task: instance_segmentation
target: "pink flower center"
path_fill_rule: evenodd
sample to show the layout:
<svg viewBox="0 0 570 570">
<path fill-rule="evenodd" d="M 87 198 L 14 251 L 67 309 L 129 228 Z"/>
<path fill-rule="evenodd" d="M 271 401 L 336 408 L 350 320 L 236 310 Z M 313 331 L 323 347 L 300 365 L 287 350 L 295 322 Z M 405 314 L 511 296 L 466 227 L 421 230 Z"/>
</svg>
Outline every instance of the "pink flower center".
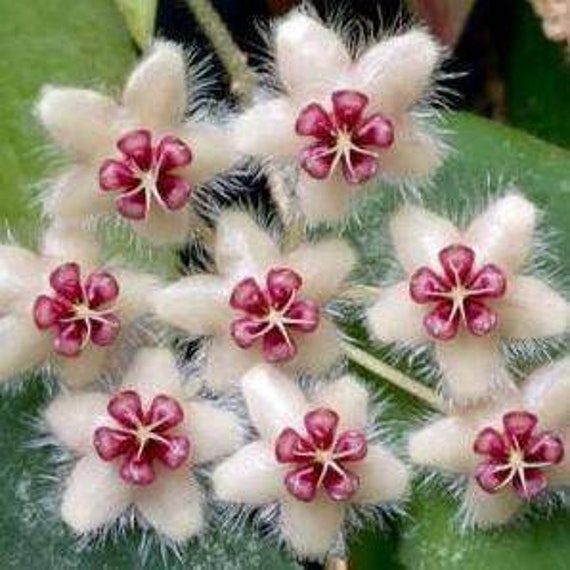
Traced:
<svg viewBox="0 0 570 570">
<path fill-rule="evenodd" d="M 476 437 L 473 448 L 476 453 L 487 457 L 477 467 L 475 478 L 481 488 L 489 493 L 494 493 L 510 485 L 517 495 L 525 499 L 531 499 L 545 489 L 548 482 L 544 470 L 561 462 L 564 456 L 564 447 L 561 439 L 554 434 L 536 429 L 538 421 L 536 416 L 526 411 L 512 411 L 503 416 L 503 433 L 491 427 L 484 428 Z"/>
<path fill-rule="evenodd" d="M 173 429 L 180 425 L 184 418 L 184 412 L 180 404 L 174 399 L 165 395 L 157 395 L 152 401 L 147 411 L 143 410 L 140 396 L 135 391 L 127 390 L 118 393 L 110 399 L 107 408 L 108 413 L 115 422 L 113 427 L 99 427 L 94 431 L 93 444 L 99 456 L 105 461 L 110 462 L 122 456 L 119 475 L 125 482 L 137 485 L 147 485 L 153 482 L 155 478 L 153 463 L 157 459 L 166 467 L 173 470 L 179 468 L 190 455 L 190 442 L 188 437 L 173 432 Z"/>
<path fill-rule="evenodd" d="M 349 430 L 338 433 L 339 416 L 332 409 L 320 408 L 305 414 L 304 421 L 306 436 L 301 436 L 293 428 L 285 428 L 277 438 L 275 450 L 277 462 L 287 464 L 293 464 L 297 466 L 285 474 L 284 483 L 289 493 L 299 500 L 309 502 L 315 498 L 318 489 L 322 487 L 332 501 L 345 501 L 351 498 L 359 487 L 359 477 L 346 467 L 345 463 L 356 463 L 362 461 L 367 453 L 367 442 L 363 433 L 357 430 Z"/>
<path fill-rule="evenodd" d="M 266 278 L 265 288 L 261 288 L 254 278 L 247 278 L 238 283 L 232 293 L 230 300 L 231 307 L 241 312 L 241 316 L 232 321 L 230 331 L 233 339 L 240 348 L 248 349 L 260 339 L 265 360 L 269 362 L 283 362 L 291 359 L 298 353 L 293 333 L 311 333 L 318 327 L 320 316 L 319 304 L 311 300 L 297 298 L 302 285 L 302 278 L 289 268 L 274 268 L 269 271 Z"/>
<path fill-rule="evenodd" d="M 99 171 L 99 184 L 102 191 L 115 191 L 120 193 L 115 202 L 117 210 L 127 219 L 140 220 L 147 218 L 153 201 L 164 211 L 178 210 L 188 202 L 191 191 L 189 183 L 177 173 L 177 169 L 191 164 L 192 156 L 190 148 L 183 140 L 171 135 L 163 136 L 156 145 L 152 145 L 152 133 L 144 128 L 127 133 L 118 140 L 117 146 L 121 154 L 121 159 L 108 159 L 103 162 Z"/>
<path fill-rule="evenodd" d="M 329 178 L 340 164 L 345 180 L 350 184 L 361 184 L 377 174 L 379 154 L 376 150 L 387 148 L 392 145 L 394 138 L 394 129 L 391 121 L 379 113 L 365 116 L 365 109 L 369 102 L 368 96 L 360 92 L 351 90 L 339 90 L 332 93 L 332 112 L 327 112 L 319 103 L 311 103 L 302 109 L 297 119 L 295 128 L 297 135 L 313 137 L 316 141 L 302 149 L 300 156 L 301 167 L 310 175 L 317 179 Z"/>
<path fill-rule="evenodd" d="M 507 282 L 504 273 L 495 265 L 487 264 L 478 270 L 475 269 L 475 252 L 467 246 L 454 244 L 440 251 L 439 258 L 443 272 L 438 274 L 428 267 L 423 267 L 414 273 L 410 281 L 410 295 L 415 302 L 421 304 L 434 304 L 433 309 L 424 318 L 425 329 L 435 339 L 445 341 L 454 338 L 461 324 L 474 335 L 483 336 L 495 329 L 498 323 L 498 317 L 495 311 L 488 306 L 487 301 L 499 298 L 505 294 Z"/>
<path fill-rule="evenodd" d="M 34 320 L 38 330 L 52 330 L 54 351 L 65 357 L 77 357 L 89 342 L 102 347 L 112 345 L 120 331 L 120 320 L 112 310 L 119 294 L 119 286 L 115 278 L 106 271 L 98 270 L 91 273 L 82 281 L 78 263 L 70 262 L 57 267 L 50 275 L 49 282 L 54 294 L 38 296 L 34 304 L 33 309 Z"/>
</svg>

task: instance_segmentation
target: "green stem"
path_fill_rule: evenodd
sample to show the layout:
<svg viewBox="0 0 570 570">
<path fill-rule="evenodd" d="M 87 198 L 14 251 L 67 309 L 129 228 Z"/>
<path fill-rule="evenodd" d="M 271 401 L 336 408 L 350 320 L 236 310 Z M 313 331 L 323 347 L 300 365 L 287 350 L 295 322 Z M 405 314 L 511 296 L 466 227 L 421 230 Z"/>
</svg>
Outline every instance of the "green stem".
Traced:
<svg viewBox="0 0 570 570">
<path fill-rule="evenodd" d="M 229 31 L 218 13 L 214 8 L 209 0 L 186 0 L 188 6 L 201 29 L 207 37 L 217 55 L 230 77 L 230 88 L 240 99 L 243 103 L 247 104 L 251 102 L 256 81 L 255 74 L 248 65 L 246 57 L 234 41 Z"/>
<path fill-rule="evenodd" d="M 351 361 L 381 377 L 408 393 L 421 400 L 433 408 L 438 410 L 442 410 L 442 404 L 436 393 L 432 390 L 412 379 L 393 367 L 383 362 L 361 349 L 347 342 L 343 342 L 343 350 Z"/>
</svg>

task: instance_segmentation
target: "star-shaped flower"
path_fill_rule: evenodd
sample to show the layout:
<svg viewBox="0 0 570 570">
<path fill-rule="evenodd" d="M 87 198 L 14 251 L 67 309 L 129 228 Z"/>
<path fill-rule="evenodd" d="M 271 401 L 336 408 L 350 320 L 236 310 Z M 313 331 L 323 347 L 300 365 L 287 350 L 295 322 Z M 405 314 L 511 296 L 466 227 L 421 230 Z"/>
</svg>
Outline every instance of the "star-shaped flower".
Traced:
<svg viewBox="0 0 570 570">
<path fill-rule="evenodd" d="M 522 273 L 531 253 L 537 216 L 536 208 L 519 194 L 510 193 L 494 202 L 464 229 L 459 229 L 446 219 L 418 207 L 405 206 L 391 219 L 390 230 L 396 255 L 406 274 L 404 281 L 382 289 L 377 302 L 368 312 L 368 319 L 373 335 L 382 342 L 432 343 L 450 396 L 458 402 L 464 402 L 488 396 L 492 387 L 507 379 L 502 364 L 501 343 L 519 339 L 531 340 L 563 334 L 568 326 L 568 306 L 562 296 L 540 279 Z"/>
<path fill-rule="evenodd" d="M 348 511 L 361 505 L 381 505 L 402 499 L 408 483 L 407 469 L 387 448 L 371 437 L 368 393 L 355 379 L 346 376 L 327 385 L 307 399 L 299 387 L 274 367 L 263 364 L 249 371 L 242 379 L 243 393 L 251 420 L 259 435 L 258 439 L 246 445 L 218 466 L 213 473 L 214 491 L 219 499 L 251 506 L 279 503 L 279 530 L 290 545 L 301 557 L 315 558 L 325 556 L 349 520 Z"/>
<path fill-rule="evenodd" d="M 536 371 L 523 384 L 520 390 L 505 393 L 501 400 L 465 410 L 459 410 L 445 418 L 435 420 L 411 435 L 409 442 L 410 457 L 416 464 L 467 477 L 463 508 L 469 524 L 485 527 L 503 524 L 512 518 L 526 503 L 541 497 L 549 489 L 570 485 L 570 359 L 566 358 Z"/>
<path fill-rule="evenodd" d="M 71 387 L 80 387 L 95 380 L 104 373 L 115 370 L 120 363 L 125 341 L 132 338 L 136 321 L 150 311 L 146 301 L 151 291 L 159 287 L 159 280 L 152 275 L 133 272 L 117 266 L 103 267 L 98 246 L 93 236 L 66 224 L 58 224 L 49 228 L 45 234 L 38 254 L 14 245 L 0 245 L 0 299 L 1 317 L 0 379 L 7 380 L 34 367 L 53 364 L 60 379 Z"/>
<path fill-rule="evenodd" d="M 45 208 L 51 217 L 79 220 L 101 214 L 115 214 L 128 221 L 136 232 L 154 243 L 182 242 L 188 233 L 191 222 L 189 202 L 193 188 L 230 166 L 234 158 L 228 138 L 220 126 L 185 118 L 188 96 L 186 88 L 184 56 L 181 48 L 172 43 L 157 42 L 148 55 L 134 70 L 127 82 L 120 103 L 100 93 L 83 89 L 56 87 L 46 87 L 38 104 L 38 115 L 53 141 L 67 153 L 70 163 L 53 185 L 45 200 Z"/>
<path fill-rule="evenodd" d="M 199 274 L 186 277 L 155 293 L 151 300 L 156 314 L 162 321 L 183 329 L 192 335 L 206 335 L 212 337 L 207 353 L 204 377 L 209 387 L 222 391 L 253 365 L 262 361 L 274 363 L 296 371 L 323 372 L 340 357 L 339 334 L 326 314 L 325 306 L 341 289 L 355 262 L 354 254 L 344 241 L 336 239 L 323 240 L 314 244 L 303 244 L 289 253 L 282 252 L 274 240 L 244 213 L 226 212 L 219 218 L 215 248 L 216 275 Z"/>
<path fill-rule="evenodd" d="M 184 541 L 201 531 L 204 521 L 203 492 L 194 475 L 196 467 L 229 454 L 241 445 L 242 435 L 238 420 L 234 415 L 196 397 L 188 400 L 173 356 L 166 349 L 144 349 L 137 354 L 122 383 L 114 393 L 86 392 L 60 396 L 51 403 L 45 414 L 48 426 L 53 434 L 78 460 L 64 488 L 61 510 L 63 520 L 77 533 L 88 533 L 111 524 L 131 507 L 136 507 L 136 513 L 162 535 L 174 541 Z"/>
<path fill-rule="evenodd" d="M 280 95 L 269 95 L 238 118 L 234 129 L 237 148 L 248 155 L 267 156 L 296 163 L 299 177 L 296 189 L 302 210 L 310 222 L 338 220 L 348 212 L 351 200 L 364 183 L 377 177 L 394 182 L 426 177 L 439 165 L 443 154 L 442 144 L 415 112 L 432 84 L 434 72 L 442 56 L 442 50 L 425 31 L 416 29 L 384 39 L 353 57 L 339 36 L 310 16 L 294 10 L 275 26 L 275 70 L 283 89 Z"/>
</svg>

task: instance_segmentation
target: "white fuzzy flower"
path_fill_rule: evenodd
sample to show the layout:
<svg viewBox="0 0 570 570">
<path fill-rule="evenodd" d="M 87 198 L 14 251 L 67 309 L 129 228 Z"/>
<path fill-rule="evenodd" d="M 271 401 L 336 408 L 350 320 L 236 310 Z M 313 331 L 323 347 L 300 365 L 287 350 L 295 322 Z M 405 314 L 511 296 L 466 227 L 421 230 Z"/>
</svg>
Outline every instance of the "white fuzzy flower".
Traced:
<svg viewBox="0 0 570 570">
<path fill-rule="evenodd" d="M 330 239 L 311 244 L 302 244 L 291 252 L 283 253 L 274 240 L 243 212 L 225 212 L 219 219 L 214 253 L 217 275 L 201 274 L 185 277 L 154 294 L 151 301 L 159 318 L 194 335 L 207 335 L 212 337 L 208 350 L 204 376 L 206 383 L 215 390 L 223 390 L 252 366 L 263 361 L 281 364 L 291 370 L 319 373 L 327 370 L 340 356 L 339 334 L 325 313 L 325 306 L 341 289 L 355 262 L 354 253 L 343 240 Z"/>
<path fill-rule="evenodd" d="M 51 403 L 45 414 L 48 426 L 58 440 L 79 459 L 65 485 L 61 510 L 63 520 L 77 533 L 87 533 L 111 524 L 131 506 L 136 507 L 136 514 L 163 536 L 174 541 L 183 541 L 199 533 L 204 523 L 203 493 L 193 473 L 196 466 L 210 462 L 230 453 L 241 444 L 241 429 L 234 415 L 197 398 L 188 400 L 185 396 L 182 381 L 173 356 L 166 349 L 146 349 L 138 353 L 122 384 L 113 394 L 86 392 L 60 396 Z"/>
<path fill-rule="evenodd" d="M 469 409 L 432 422 L 411 435 L 409 442 L 409 455 L 416 464 L 467 477 L 467 484 L 463 505 L 466 522 L 475 526 L 486 527 L 507 523 L 526 503 L 543 496 L 548 489 L 570 485 L 570 357 L 542 368 L 531 375 L 519 390 L 505 394 L 501 401 Z"/>
<path fill-rule="evenodd" d="M 242 379 L 242 389 L 251 420 L 259 435 L 259 439 L 246 445 L 218 466 L 213 473 L 214 490 L 220 500 L 256 506 L 279 503 L 279 531 L 296 553 L 304 557 L 317 558 L 326 555 L 341 532 L 346 530 L 348 509 L 361 505 L 378 505 L 396 502 L 404 496 L 408 480 L 408 470 L 387 448 L 369 439 L 369 397 L 367 392 L 356 380 L 347 376 L 328 384 L 307 400 L 299 387 L 273 367 L 263 364 L 249 371 Z"/>
<path fill-rule="evenodd" d="M 102 267 L 98 245 L 92 236 L 67 225 L 55 225 L 46 232 L 39 254 L 14 245 L 0 245 L 0 380 L 6 380 L 34 367 L 53 364 L 59 377 L 71 387 L 80 387 L 97 379 L 102 373 L 111 371 L 117 363 L 122 339 L 127 338 L 130 326 L 138 318 L 149 312 L 147 301 L 149 293 L 159 286 L 159 280 L 152 275 L 128 271 L 119 267 Z"/>
<path fill-rule="evenodd" d="M 367 314 L 373 336 L 384 342 L 434 343 L 436 356 L 450 396 L 460 403 L 488 396 L 492 387 L 506 380 L 501 357 L 501 341 L 549 337 L 564 333 L 568 325 L 568 307 L 566 301 L 546 283 L 535 277 L 521 273 L 531 253 L 537 215 L 535 206 L 518 194 L 510 193 L 496 201 L 464 229 L 459 229 L 449 221 L 429 211 L 406 205 L 391 219 L 390 228 L 395 253 L 406 274 L 404 281 L 382 289 L 378 300 Z"/>
<path fill-rule="evenodd" d="M 426 129 L 414 111 L 431 86 L 434 72 L 442 55 L 440 46 L 425 31 L 416 29 L 386 39 L 367 48 L 356 58 L 352 57 L 340 37 L 313 17 L 294 11 L 277 24 L 275 30 L 275 59 L 276 73 L 283 86 L 283 94 L 258 103 L 240 117 L 235 126 L 236 147 L 244 153 L 294 161 L 298 166 L 299 177 L 296 191 L 303 211 L 309 221 L 336 220 L 348 213 L 352 194 L 365 182 L 379 175 L 390 181 L 404 181 L 429 175 L 442 160 L 442 147 L 437 138 Z"/>
<path fill-rule="evenodd" d="M 53 217 L 81 219 L 95 215 L 116 213 L 130 222 L 136 232 L 154 243 L 183 242 L 190 228 L 191 214 L 188 205 L 193 188 L 230 165 L 234 157 L 226 135 L 220 127 L 207 123 L 184 119 L 188 96 L 185 83 L 185 65 L 182 49 L 173 43 L 157 42 L 146 58 L 136 67 L 128 80 L 120 102 L 99 93 L 84 89 L 57 87 L 46 87 L 38 104 L 38 116 L 51 137 L 69 156 L 71 164 L 55 182 L 45 201 L 46 211 Z"/>
</svg>

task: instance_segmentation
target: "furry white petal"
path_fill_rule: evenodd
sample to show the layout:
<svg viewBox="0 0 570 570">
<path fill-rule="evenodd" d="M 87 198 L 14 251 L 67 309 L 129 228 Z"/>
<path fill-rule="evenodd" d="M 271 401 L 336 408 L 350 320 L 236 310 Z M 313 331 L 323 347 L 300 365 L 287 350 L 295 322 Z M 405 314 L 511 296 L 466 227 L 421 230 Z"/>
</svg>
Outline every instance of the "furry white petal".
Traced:
<svg viewBox="0 0 570 570">
<path fill-rule="evenodd" d="M 413 206 L 405 205 L 390 219 L 390 231 L 397 258 L 409 275 L 422 266 L 439 267 L 438 253 L 444 248 L 460 241 L 460 235 L 458 230 L 450 221 L 427 210 Z"/>
<path fill-rule="evenodd" d="M 346 279 L 356 265 L 356 254 L 346 241 L 339 239 L 328 239 L 312 244 L 303 244 L 286 256 L 285 265 L 296 271 L 302 276 L 303 282 L 302 292 L 305 297 L 321 302 L 326 302 L 340 290 Z"/>
<path fill-rule="evenodd" d="M 176 360 L 170 350 L 163 348 L 148 348 L 138 351 L 123 379 L 122 388 L 131 388 L 137 391 L 145 398 L 150 400 L 158 394 L 164 393 L 179 399 L 183 399 L 183 393 L 181 375 L 176 365 Z"/>
<path fill-rule="evenodd" d="M 469 429 L 465 420 L 459 417 L 446 417 L 432 422 L 411 434 L 408 441 L 408 452 L 411 459 L 415 464 L 443 469 L 455 473 L 463 473 L 468 472 L 477 464 L 477 458 L 472 450 L 474 429 Z"/>
<path fill-rule="evenodd" d="M 111 127 L 118 115 L 118 107 L 112 99 L 93 91 L 82 89 L 53 87 L 49 86 L 44 88 L 37 106 L 37 113 L 41 122 L 48 131 L 52 139 L 65 150 L 82 160 L 89 159 L 98 154 L 112 143 L 114 133 Z"/>
<path fill-rule="evenodd" d="M 285 87 L 294 94 L 305 95 L 312 95 L 316 92 L 320 93 L 330 90 L 338 80 L 338 75 L 346 71 L 351 63 L 350 57 L 345 47 L 338 36 L 332 31 L 313 18 L 294 10 L 277 24 L 275 35 L 276 64 L 278 74 Z"/>
<path fill-rule="evenodd" d="M 368 410 L 369 396 L 368 392 L 361 383 L 357 382 L 353 377 L 347 375 L 340 378 L 331 383 L 326 385 L 316 394 L 315 405 L 326 407 L 336 411 L 339 416 L 339 429 L 363 430 L 366 426 L 368 417 Z"/>
<path fill-rule="evenodd" d="M 185 423 L 192 447 L 192 461 L 197 464 L 205 463 L 216 460 L 236 450 L 243 441 L 243 431 L 236 415 L 206 402 L 199 402 L 193 401 L 184 405 L 185 413 Z"/>
<path fill-rule="evenodd" d="M 0 244 L 0 306 L 3 310 L 16 299 L 21 296 L 23 291 L 29 291 L 31 295 L 41 284 L 43 276 L 42 271 L 43 263 L 39 256 L 28 250 L 18 246 Z"/>
<path fill-rule="evenodd" d="M 518 276 L 509 282 L 506 297 L 497 302 L 497 309 L 500 320 L 501 334 L 506 337 L 519 339 L 545 337 L 563 334 L 568 328 L 570 311 L 567 303 L 564 298 L 544 282 L 534 277 Z"/>
<path fill-rule="evenodd" d="M 92 383 L 98 379 L 106 369 L 110 353 L 107 349 L 92 345 L 85 347 L 78 358 L 69 358 L 56 356 L 57 368 L 60 380 L 73 389 L 80 389 Z"/>
<path fill-rule="evenodd" d="M 204 525 L 203 500 L 201 490 L 194 477 L 183 468 L 173 471 L 169 471 L 165 468 L 161 468 L 156 479 L 150 486 L 134 490 L 134 503 L 139 511 L 155 530 L 174 541 L 180 542 L 186 540 L 199 533 Z"/>
<path fill-rule="evenodd" d="M 173 125 L 182 120 L 186 104 L 185 67 L 182 49 L 174 43 L 166 42 L 156 42 L 150 52 L 134 70 L 127 82 L 123 96 L 123 103 L 137 119 L 139 123 L 152 128 L 160 128 L 166 125 Z"/>
<path fill-rule="evenodd" d="M 380 167 L 381 173 L 386 179 L 394 181 L 398 179 L 415 177 L 419 178 L 429 176 L 440 164 L 444 158 L 445 150 L 441 143 L 434 135 L 422 130 L 410 120 L 402 120 L 395 124 L 395 138 L 393 144 L 380 152 Z"/>
<path fill-rule="evenodd" d="M 517 193 L 509 193 L 495 202 L 479 216 L 472 221 L 464 235 L 466 244 L 474 249 L 477 255 L 477 264 L 494 263 L 504 270 L 515 272 L 521 269 L 530 254 L 538 214 L 535 206 L 529 201 Z"/>
<path fill-rule="evenodd" d="M 301 209 L 308 222 L 313 224 L 321 221 L 333 223 L 341 219 L 349 213 L 351 204 L 352 194 L 350 189 L 343 177 L 337 172 L 333 173 L 326 181 L 314 179 L 301 171 L 295 190 L 298 197 Z"/>
<path fill-rule="evenodd" d="M 536 371 L 525 381 L 523 389 L 526 402 L 539 418 L 542 426 L 555 430 L 563 426 L 570 426 L 570 356 L 543 367 Z"/>
<path fill-rule="evenodd" d="M 106 410 L 109 398 L 104 394 L 95 392 L 85 392 L 61 395 L 54 399 L 46 409 L 44 416 L 50 430 L 63 445 L 75 453 L 81 455 L 86 455 L 93 451 L 93 434 L 102 419 L 107 419 Z"/>
<path fill-rule="evenodd" d="M 388 116 L 400 115 L 416 104 L 430 85 L 433 72 L 442 56 L 442 47 L 424 30 L 414 29 L 405 33 L 393 36 L 374 45 L 364 52 L 355 64 L 352 74 L 358 88 L 365 92 L 371 99 L 372 104 Z"/>
<path fill-rule="evenodd" d="M 346 507 L 341 503 L 335 503 L 322 497 L 318 497 L 310 503 L 305 503 L 292 498 L 285 499 L 281 504 L 281 528 L 285 537 L 292 547 L 299 555 L 309 558 L 319 558 L 325 555 L 333 545 L 342 527 Z"/>
<path fill-rule="evenodd" d="M 358 503 L 376 504 L 400 500 L 404 495 L 409 484 L 409 473 L 407 468 L 396 456 L 381 445 L 370 445 L 367 454 L 362 462 L 351 465 L 351 469 L 360 479 L 360 486 L 351 501 Z"/>
<path fill-rule="evenodd" d="M 245 350 L 238 347 L 230 336 L 229 331 L 224 334 L 214 336 L 209 343 L 206 349 L 206 360 L 201 374 L 204 384 L 214 391 L 219 392 L 225 391 L 232 385 L 237 382 L 242 375 L 250 368 L 260 362 L 261 358 L 258 350 L 254 347 L 249 350 Z"/>
<path fill-rule="evenodd" d="M 302 431 L 304 414 L 308 407 L 302 391 L 293 380 L 274 367 L 262 364 L 248 371 L 241 379 L 241 387 L 251 420 L 263 439 L 274 441 L 285 427 L 290 427 Z"/>
<path fill-rule="evenodd" d="M 522 500 L 508 489 L 499 492 L 494 494 L 490 494 L 483 490 L 474 480 L 470 480 L 464 498 L 464 507 L 468 521 L 472 524 L 480 528 L 487 528 L 503 524 L 513 517 L 522 505 Z"/>
<path fill-rule="evenodd" d="M 47 336 L 39 333 L 32 320 L 31 315 L 19 316 L 10 314 L 0 318 L 0 381 L 7 380 L 41 363 L 46 359 L 50 351 L 50 344 Z"/>
<path fill-rule="evenodd" d="M 62 519 L 77 533 L 87 533 L 115 520 L 128 506 L 131 500 L 131 489 L 117 475 L 115 464 L 102 462 L 95 454 L 90 454 L 79 460 L 66 483 L 61 508 Z"/>
<path fill-rule="evenodd" d="M 242 278 L 252 276 L 265 280 L 265 272 L 279 257 L 279 250 L 277 245 L 265 231 L 259 226 L 245 213 L 233 211 L 222 214 L 218 222 L 215 250 L 215 259 L 217 268 L 220 274 L 231 277 L 236 283 Z"/>
<path fill-rule="evenodd" d="M 152 296 L 150 301 L 154 312 L 160 319 L 174 326 L 179 327 L 192 334 L 201 335 L 209 335 L 222 331 L 227 328 L 232 316 L 232 312 L 229 306 L 230 291 L 228 285 L 220 277 L 213 275 L 194 275 L 183 278 L 163 289 L 156 291 Z"/>
<path fill-rule="evenodd" d="M 163 245 L 181 243 L 187 238 L 191 224 L 191 218 L 190 214 L 186 208 L 173 211 L 166 211 L 153 203 L 150 207 L 148 217 L 144 220 L 131 222 L 131 226 L 138 235 L 150 241 L 156 245 Z"/>
<path fill-rule="evenodd" d="M 232 136 L 237 149 L 242 153 L 249 155 L 284 157 L 296 154 L 303 143 L 303 139 L 295 133 L 295 124 L 299 110 L 286 98 L 276 98 L 268 101 L 260 102 L 240 115 L 234 123 Z"/>
<path fill-rule="evenodd" d="M 285 488 L 283 484 L 283 468 L 276 462 L 274 449 L 264 442 L 260 441 L 255 441 L 243 447 L 230 457 L 217 466 L 212 475 L 212 479 L 216 496 L 221 500 L 226 501 L 260 505 L 280 499 L 285 495 Z"/>
<path fill-rule="evenodd" d="M 98 269 L 100 264 L 101 250 L 100 245 L 96 237 L 80 225 L 65 221 L 58 221 L 51 224 L 45 232 L 43 236 L 41 247 L 41 253 L 46 256 L 56 257 L 65 261 L 80 260 L 83 272 Z"/>
<path fill-rule="evenodd" d="M 445 379 L 449 394 L 456 402 L 464 404 L 487 397 L 492 389 L 506 383 L 506 374 L 501 365 L 501 357 L 496 338 L 491 336 L 481 337 L 475 337 L 466 332 L 460 332 L 457 337 L 449 341 L 436 343 L 436 356 Z"/>
<path fill-rule="evenodd" d="M 120 291 L 116 306 L 122 317 L 125 321 L 129 321 L 150 312 L 150 300 L 160 286 L 159 278 L 151 274 L 141 273 L 120 268 L 111 268 L 110 271 L 116 277 L 119 284 Z"/>
<path fill-rule="evenodd" d="M 426 313 L 425 308 L 418 304 L 413 302 L 410 295 L 408 282 L 401 282 L 380 290 L 379 298 L 373 306 L 368 309 L 367 314 L 368 322 L 373 336 L 379 340 L 386 343 L 399 341 L 422 342 L 430 340 L 423 325 L 423 319 Z"/>
<path fill-rule="evenodd" d="M 330 320 L 322 317 L 318 327 L 313 333 L 305 335 L 298 340 L 298 352 L 296 356 L 289 365 L 284 366 L 286 370 L 297 371 L 301 371 L 316 375 L 323 374 L 328 370 L 338 361 L 343 357 L 343 353 L 340 342 L 340 333 Z"/>
</svg>

